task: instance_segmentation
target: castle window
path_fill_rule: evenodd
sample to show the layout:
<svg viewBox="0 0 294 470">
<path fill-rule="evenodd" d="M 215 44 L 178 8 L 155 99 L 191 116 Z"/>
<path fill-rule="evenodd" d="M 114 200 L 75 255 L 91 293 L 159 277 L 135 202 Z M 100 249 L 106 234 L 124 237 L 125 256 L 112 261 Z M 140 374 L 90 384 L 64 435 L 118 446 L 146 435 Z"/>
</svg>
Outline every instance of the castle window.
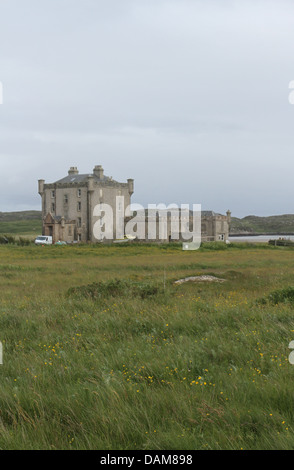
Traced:
<svg viewBox="0 0 294 470">
<path fill-rule="evenodd" d="M 55 198 L 55 190 L 52 190 L 51 193 L 51 198 Z"/>
<path fill-rule="evenodd" d="M 81 189 L 78 189 L 77 192 L 77 196 L 80 197 L 81 197 Z"/>
<path fill-rule="evenodd" d="M 80 211 L 81 211 L 81 204 L 80 200 L 77 204 L 77 210 Z"/>
<path fill-rule="evenodd" d="M 66 193 L 64 196 L 64 203 L 67 204 L 68 204 L 68 196 Z"/>
<path fill-rule="evenodd" d="M 79 228 L 82 226 L 82 220 L 80 216 L 77 220 L 77 224 Z"/>
<path fill-rule="evenodd" d="M 51 206 L 51 212 L 55 212 L 55 203 L 52 203 Z"/>
</svg>

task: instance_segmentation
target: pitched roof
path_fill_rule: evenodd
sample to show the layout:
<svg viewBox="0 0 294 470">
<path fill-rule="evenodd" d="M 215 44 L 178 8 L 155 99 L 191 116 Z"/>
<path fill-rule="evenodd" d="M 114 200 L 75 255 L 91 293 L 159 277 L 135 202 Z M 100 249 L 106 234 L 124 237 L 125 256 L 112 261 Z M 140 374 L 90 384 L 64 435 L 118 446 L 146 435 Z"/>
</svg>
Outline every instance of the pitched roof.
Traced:
<svg viewBox="0 0 294 470">
<path fill-rule="evenodd" d="M 93 174 L 71 174 L 55 182 L 56 183 L 60 184 L 73 183 L 80 183 L 87 182 L 88 178 L 91 176 L 95 179 L 93 180 L 98 182 L 105 181 L 115 181 L 111 178 L 106 176 L 104 176 L 101 178 Z"/>
<path fill-rule="evenodd" d="M 214 211 L 208 210 L 203 210 L 205 211 L 201 211 L 201 215 L 204 216 L 210 217 L 213 216 L 218 215 L 220 214 L 216 214 Z"/>
</svg>

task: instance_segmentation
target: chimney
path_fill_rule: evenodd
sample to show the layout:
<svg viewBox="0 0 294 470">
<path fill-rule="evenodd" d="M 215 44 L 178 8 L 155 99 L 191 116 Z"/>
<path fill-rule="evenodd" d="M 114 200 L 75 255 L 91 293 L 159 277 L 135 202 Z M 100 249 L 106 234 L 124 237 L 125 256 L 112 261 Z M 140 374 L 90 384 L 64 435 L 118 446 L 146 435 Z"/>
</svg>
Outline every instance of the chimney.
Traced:
<svg viewBox="0 0 294 470">
<path fill-rule="evenodd" d="M 128 184 L 129 193 L 131 196 L 134 192 L 134 181 L 133 179 L 129 179 L 127 180 Z"/>
<path fill-rule="evenodd" d="M 226 213 L 228 225 L 230 226 L 231 222 L 231 212 L 229 209 Z"/>
<path fill-rule="evenodd" d="M 94 190 L 94 179 L 93 175 L 88 175 L 88 191 L 93 192 Z"/>
<path fill-rule="evenodd" d="M 99 178 L 99 179 L 103 179 L 104 175 L 104 171 L 101 165 L 96 165 L 93 170 L 93 174 Z"/>
<path fill-rule="evenodd" d="M 79 172 L 77 168 L 78 167 L 70 167 L 69 172 L 68 170 L 68 175 L 75 175 L 79 174 Z"/>
<path fill-rule="evenodd" d="M 44 186 L 45 180 L 41 179 L 39 179 L 38 182 L 38 191 L 41 196 L 43 195 L 44 191 Z"/>
</svg>

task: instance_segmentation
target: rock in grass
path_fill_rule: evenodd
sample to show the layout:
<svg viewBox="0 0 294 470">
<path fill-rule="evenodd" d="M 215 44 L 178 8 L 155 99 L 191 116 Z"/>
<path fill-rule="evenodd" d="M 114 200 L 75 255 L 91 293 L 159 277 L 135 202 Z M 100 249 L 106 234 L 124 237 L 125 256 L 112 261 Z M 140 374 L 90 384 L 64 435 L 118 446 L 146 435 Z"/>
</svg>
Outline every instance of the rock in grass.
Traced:
<svg viewBox="0 0 294 470">
<path fill-rule="evenodd" d="M 225 279 L 218 278 L 214 276 L 208 275 L 202 275 L 198 276 L 193 276 L 180 279 L 174 282 L 174 284 L 181 284 L 187 282 L 225 282 Z"/>
</svg>

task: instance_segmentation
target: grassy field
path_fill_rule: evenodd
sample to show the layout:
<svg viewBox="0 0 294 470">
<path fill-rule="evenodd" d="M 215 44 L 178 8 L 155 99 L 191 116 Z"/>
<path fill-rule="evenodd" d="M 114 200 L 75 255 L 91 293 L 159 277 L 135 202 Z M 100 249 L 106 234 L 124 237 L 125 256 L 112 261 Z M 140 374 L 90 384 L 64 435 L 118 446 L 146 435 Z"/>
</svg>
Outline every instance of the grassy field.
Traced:
<svg viewBox="0 0 294 470">
<path fill-rule="evenodd" d="M 293 285 L 294 251 L 289 248 L 239 244 L 219 250 L 215 243 L 194 252 L 183 252 L 179 246 L 121 246 L 51 246 L 47 247 L 0 245 L 0 339 L 3 344 L 3 363 L 0 367 L 1 386 L 0 397 L 0 449 L 156 449 L 164 450 L 223 449 L 294 449 L 294 368 L 289 361 L 289 343 L 294 337 L 294 322 L 292 298 L 284 289 Z M 224 279 L 224 282 L 210 282 L 174 284 L 181 277 L 209 274 Z M 280 297 L 270 296 L 276 289 L 281 290 Z"/>
<path fill-rule="evenodd" d="M 16 221 L 0 222 L 0 235 L 5 235 L 24 236 L 34 238 L 40 234 L 42 234 L 42 221 L 36 220 L 22 220 L 20 221 Z"/>
<path fill-rule="evenodd" d="M 25 237 L 34 238 L 42 233 L 42 216 L 40 211 L 24 211 L 20 212 L 0 212 L 0 235 L 6 235 L 21 236 Z"/>
</svg>

